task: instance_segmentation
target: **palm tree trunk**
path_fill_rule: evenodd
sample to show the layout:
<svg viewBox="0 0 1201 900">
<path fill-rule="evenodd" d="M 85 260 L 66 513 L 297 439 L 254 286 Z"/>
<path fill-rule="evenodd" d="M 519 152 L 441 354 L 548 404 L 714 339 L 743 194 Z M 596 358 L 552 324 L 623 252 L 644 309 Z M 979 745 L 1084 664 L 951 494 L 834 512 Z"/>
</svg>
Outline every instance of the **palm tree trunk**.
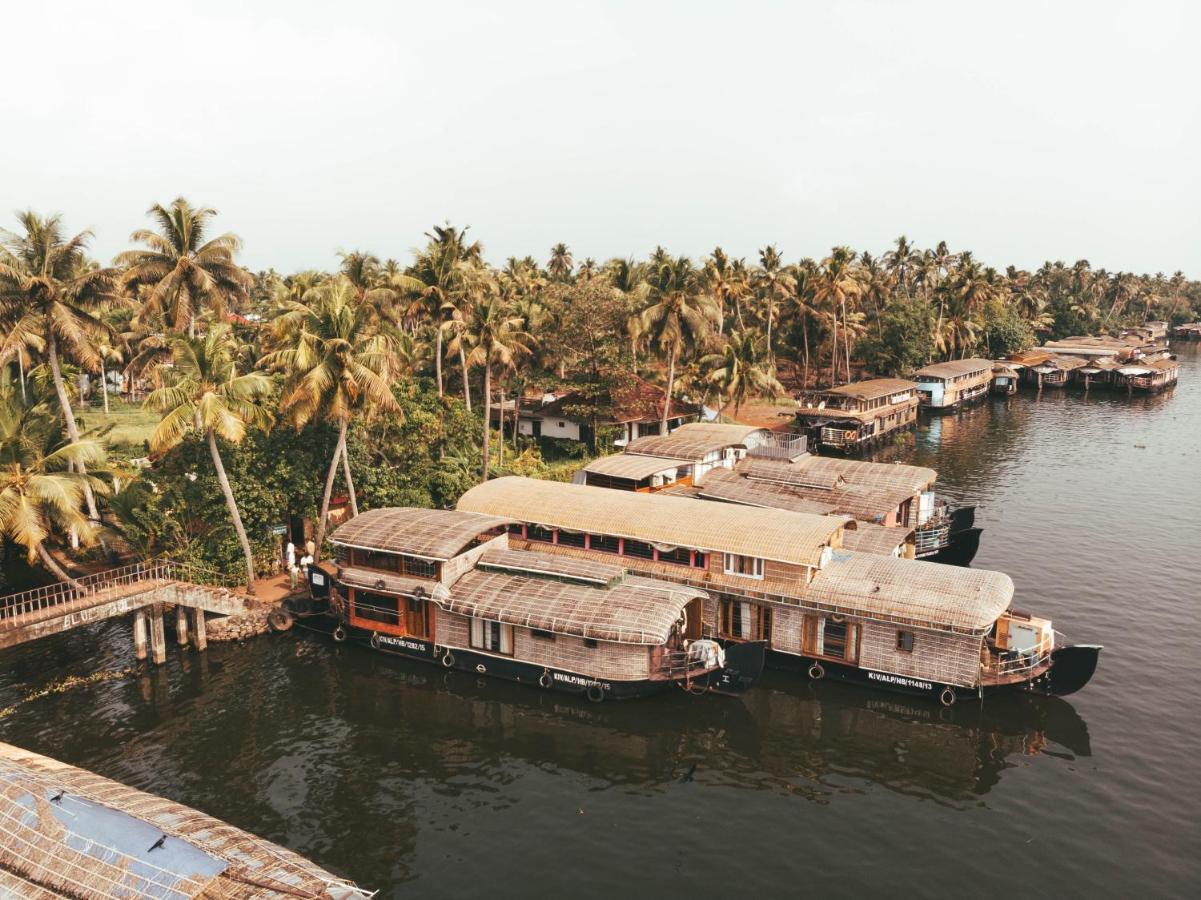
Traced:
<svg viewBox="0 0 1201 900">
<path fill-rule="evenodd" d="M 41 541 L 38 541 L 36 545 L 36 551 L 42 565 L 52 573 L 59 581 L 69 583 L 77 590 L 83 590 L 82 586 L 77 580 L 73 578 L 64 570 L 47 550 Z"/>
<path fill-rule="evenodd" d="M 435 374 L 436 378 L 437 392 L 439 397 L 443 396 L 442 354 L 442 322 L 439 320 L 436 324 Z"/>
<path fill-rule="evenodd" d="M 110 414 L 109 401 L 107 387 L 107 374 L 104 366 L 102 364 L 101 377 L 102 391 L 105 415 L 107 419 Z"/>
<path fill-rule="evenodd" d="M 808 386 L 810 357 L 807 321 L 808 323 L 808 315 L 802 310 L 803 353 L 804 351 L 804 372 L 803 377 L 802 390 L 807 390 Z"/>
<path fill-rule="evenodd" d="M 482 456 L 483 462 L 482 481 L 487 481 L 490 459 L 490 391 L 491 386 L 490 365 L 486 362 L 484 368 L 484 407 Z"/>
<path fill-rule="evenodd" d="M 841 304 L 844 324 L 843 333 L 846 362 L 846 368 L 847 382 L 851 383 L 851 367 L 849 337 L 850 332 L 846 310 L 845 297 L 844 297 Z"/>
<path fill-rule="evenodd" d="M 768 363 L 774 368 L 773 326 L 774 314 L 774 298 L 769 295 L 767 315 L 767 322 L 766 335 Z"/>
<path fill-rule="evenodd" d="M 469 372 L 467 364 L 465 350 L 460 341 L 459 354 L 463 377 L 463 385 L 466 409 L 469 413 L 472 409 L 472 406 L 469 380 Z"/>
<path fill-rule="evenodd" d="M 343 472 L 348 492 L 352 518 L 359 516 L 359 511 L 348 454 L 348 449 L 344 444 L 342 455 L 342 462 Z"/>
<path fill-rule="evenodd" d="M 64 417 L 69 441 L 75 443 L 79 441 L 79 431 L 64 384 L 57 349 L 57 338 L 52 329 L 48 329 L 47 352 L 51 368 L 55 389 Z M 92 521 L 99 522 L 100 518 L 94 495 L 90 485 L 84 480 L 83 489 L 89 517 Z M 86 474 L 86 467 L 80 462 L 77 470 L 82 474 Z"/>
<path fill-rule="evenodd" d="M 27 400 L 25 371 L 23 361 L 23 351 L 18 347 L 17 356 L 22 402 L 26 404 Z"/>
<path fill-rule="evenodd" d="M 669 360 L 667 387 L 660 427 L 660 435 L 668 435 L 668 421 L 670 417 L 670 410 L 675 374 L 676 352 L 674 346 L 669 352 Z"/>
<path fill-rule="evenodd" d="M 830 383 L 832 387 L 837 385 L 836 376 L 836 362 L 838 342 L 838 323 L 837 306 L 831 304 L 832 318 L 832 323 L 830 377 Z"/>
<path fill-rule="evenodd" d="M 254 559 L 240 514 L 219 451 L 214 430 L 210 428 L 205 431 L 216 474 L 244 556 L 247 569 L 247 592 L 254 595 L 255 568 Z"/>
<path fill-rule="evenodd" d="M 331 463 L 328 470 L 323 492 L 322 506 L 315 538 L 316 550 L 314 555 L 317 562 L 320 558 L 327 525 L 332 491 L 340 458 L 345 451 L 346 440 L 347 422 L 344 420 L 339 423 L 339 437 Z"/>
<path fill-rule="evenodd" d="M 499 415 L 498 466 L 503 469 L 504 463 L 504 427 L 505 423 L 504 408 L 505 392 L 502 380 L 498 390 L 499 408 Z"/>
</svg>

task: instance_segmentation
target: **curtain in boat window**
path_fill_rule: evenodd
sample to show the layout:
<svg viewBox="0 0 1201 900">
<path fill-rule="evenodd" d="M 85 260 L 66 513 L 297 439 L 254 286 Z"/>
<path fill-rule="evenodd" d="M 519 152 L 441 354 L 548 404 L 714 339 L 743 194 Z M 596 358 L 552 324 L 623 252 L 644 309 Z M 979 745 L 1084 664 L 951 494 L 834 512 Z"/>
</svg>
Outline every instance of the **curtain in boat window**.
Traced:
<svg viewBox="0 0 1201 900">
<path fill-rule="evenodd" d="M 486 619 L 472 618 L 471 623 L 470 645 L 474 648 L 507 655 L 512 655 L 513 649 L 513 626 Z"/>
</svg>

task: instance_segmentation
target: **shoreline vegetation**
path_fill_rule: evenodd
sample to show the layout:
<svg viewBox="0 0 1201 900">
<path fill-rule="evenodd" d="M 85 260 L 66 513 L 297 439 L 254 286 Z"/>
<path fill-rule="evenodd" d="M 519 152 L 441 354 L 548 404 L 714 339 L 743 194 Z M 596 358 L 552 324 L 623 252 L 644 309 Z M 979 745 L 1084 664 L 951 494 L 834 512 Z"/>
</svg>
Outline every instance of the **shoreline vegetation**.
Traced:
<svg viewBox="0 0 1201 900">
<path fill-rule="evenodd" d="M 999 358 L 1057 337 L 1109 333 L 1154 319 L 1176 324 L 1201 318 L 1201 283 L 1178 272 L 1139 275 L 1049 261 L 1035 271 L 987 266 L 969 251 L 916 247 L 903 237 L 879 255 L 838 245 L 824 257 L 790 260 L 773 244 L 744 259 L 717 248 L 704 258 L 676 256 L 659 246 L 643 259 L 577 260 L 567 244 L 555 244 L 544 263 L 528 256 L 493 265 L 468 227 L 434 226 L 408 263 L 361 251 L 343 252 L 337 272 L 251 273 L 237 263 L 242 241 L 233 233 L 216 233 L 216 211 L 178 199 L 147 211 L 152 226 L 129 235 L 130 248 L 107 265 L 89 256 L 90 233 L 71 234 L 60 217 L 21 212 L 14 227 L 0 231 L 0 535 L 12 551 L 66 579 L 60 558 L 80 565 L 165 553 L 241 576 L 248 588 L 279 565 L 279 523 L 310 520 L 320 550 L 336 507 L 342 516 L 379 506 L 449 506 L 479 480 L 505 473 L 567 480 L 589 457 L 613 448 L 615 407 L 634 385 L 653 393 L 660 430 L 681 410 L 708 407 L 727 420 L 759 414 L 807 389 L 878 376 L 904 376 L 931 362 L 978 356 Z M 583 442 L 517 433 L 515 398 L 568 396 L 567 414 L 590 424 Z"/>
</svg>

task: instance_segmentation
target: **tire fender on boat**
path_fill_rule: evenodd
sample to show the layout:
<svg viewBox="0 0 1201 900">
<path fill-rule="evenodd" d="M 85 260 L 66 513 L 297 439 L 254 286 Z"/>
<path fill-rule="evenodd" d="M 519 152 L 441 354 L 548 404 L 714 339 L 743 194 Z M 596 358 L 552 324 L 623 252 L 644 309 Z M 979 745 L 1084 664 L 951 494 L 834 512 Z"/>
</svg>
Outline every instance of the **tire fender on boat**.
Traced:
<svg viewBox="0 0 1201 900">
<path fill-rule="evenodd" d="M 370 640 L 370 646 L 374 649 L 379 649 L 379 634 L 373 631 Z"/>
<path fill-rule="evenodd" d="M 948 686 L 944 688 L 939 697 L 940 703 L 945 707 L 951 707 L 956 701 L 957 697 L 956 693 L 952 687 Z"/>
<path fill-rule="evenodd" d="M 332 637 L 335 642 L 341 643 L 346 641 L 347 637 L 347 633 L 343 625 L 339 624 L 335 628 L 332 633 Z"/>
<path fill-rule="evenodd" d="M 294 619 L 292 614 L 288 611 L 282 608 L 278 608 L 271 611 L 267 618 L 268 625 L 273 632 L 280 633 L 288 630 L 292 627 Z"/>
<path fill-rule="evenodd" d="M 455 660 L 449 648 L 448 648 L 441 658 L 441 662 L 444 667 L 449 668 L 453 667 Z"/>
<path fill-rule="evenodd" d="M 538 683 L 543 689 L 549 689 L 552 684 L 552 680 L 549 669 L 545 669 L 539 678 Z"/>
<path fill-rule="evenodd" d="M 823 667 L 819 662 L 815 662 L 809 667 L 808 674 L 811 680 L 820 680 L 824 678 L 825 672 Z"/>
<path fill-rule="evenodd" d="M 605 699 L 605 693 L 603 688 L 598 684 L 593 683 L 587 688 L 586 695 L 588 700 L 595 703 L 599 703 Z"/>
</svg>

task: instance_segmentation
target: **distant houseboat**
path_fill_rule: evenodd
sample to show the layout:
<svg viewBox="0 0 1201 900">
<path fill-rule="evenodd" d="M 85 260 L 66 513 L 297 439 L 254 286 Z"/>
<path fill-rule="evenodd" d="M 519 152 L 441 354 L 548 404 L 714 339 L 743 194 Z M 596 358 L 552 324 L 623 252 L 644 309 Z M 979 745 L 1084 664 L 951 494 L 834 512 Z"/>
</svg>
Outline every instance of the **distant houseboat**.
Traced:
<svg viewBox="0 0 1201 900">
<path fill-rule="evenodd" d="M 875 445 L 890 435 L 913 426 L 916 422 L 918 402 L 915 382 L 888 378 L 857 382 L 806 395 L 802 400 L 797 413 L 798 425 L 806 432 L 811 444 L 843 453 L 854 453 Z"/>
<path fill-rule="evenodd" d="M 1062 356 L 1045 350 L 1037 349 L 1016 353 L 1007 358 L 1006 364 L 1019 371 L 1022 384 L 1041 390 L 1045 388 L 1066 388 L 1072 380 L 1072 371 L 1086 365 L 1086 360 L 1080 357 Z"/>
<path fill-rule="evenodd" d="M 1128 390 L 1133 393 L 1158 393 L 1174 386 L 1178 380 L 1179 366 L 1176 360 L 1162 357 L 1154 359 L 1141 359 L 1116 367 L 1113 371 L 1113 383 L 1116 388 Z"/>
<path fill-rule="evenodd" d="M 933 364 L 922 368 L 915 373 L 916 387 L 920 406 L 936 411 L 956 409 L 987 396 L 993 377 L 993 361 L 973 358 Z"/>
<path fill-rule="evenodd" d="M 1197 341 L 1201 340 L 1201 322 L 1196 322 L 1177 325 L 1172 332 L 1172 336 L 1174 340 L 1185 341 Z"/>
<path fill-rule="evenodd" d="M 950 706 L 959 698 L 1012 690 L 1068 695 L 1084 686 L 1093 675 L 1101 648 L 1095 645 L 1061 646 L 1050 621 L 1010 609 L 1014 584 L 1005 574 L 848 551 L 841 546 L 848 523 L 826 516 L 712 503 L 663 494 L 649 495 L 505 476 L 474 487 L 460 499 L 459 509 L 515 520 L 509 532 L 515 546 L 595 561 L 617 556 L 630 571 L 705 589 L 708 596 L 705 620 L 708 635 L 732 647 L 743 642 L 767 642 L 769 664 L 804 672 L 813 680 L 831 678 L 928 696 Z"/>
<path fill-rule="evenodd" d="M 381 652 L 586 697 L 595 701 L 636 697 L 676 687 L 694 691 L 740 692 L 753 682 L 763 667 L 763 645 L 724 649 L 705 637 L 707 593 L 698 587 L 635 575 L 616 558 L 597 561 L 509 549 L 511 519 L 462 511 L 394 508 L 367 511 L 339 527 L 330 538 L 338 555 L 335 575 L 314 567 L 309 580 L 318 605 L 301 612 L 333 617 L 332 637 L 337 641 L 354 640 Z"/>
<path fill-rule="evenodd" d="M 844 546 L 848 549 L 961 565 L 969 564 L 978 550 L 982 530 L 974 525 L 975 507 L 953 508 L 933 491 L 937 473 L 930 468 L 823 457 L 805 456 L 792 461 L 747 459 L 732 472 L 711 472 L 695 490 L 697 496 L 708 499 L 821 514 L 849 515 L 861 522 L 858 529 L 844 534 Z"/>
<path fill-rule="evenodd" d="M 993 394 L 1004 396 L 1012 396 L 1017 392 L 1020 379 L 1019 372 L 1011 366 L 1001 363 L 994 363 L 992 371 L 992 381 L 991 390 Z"/>
</svg>

